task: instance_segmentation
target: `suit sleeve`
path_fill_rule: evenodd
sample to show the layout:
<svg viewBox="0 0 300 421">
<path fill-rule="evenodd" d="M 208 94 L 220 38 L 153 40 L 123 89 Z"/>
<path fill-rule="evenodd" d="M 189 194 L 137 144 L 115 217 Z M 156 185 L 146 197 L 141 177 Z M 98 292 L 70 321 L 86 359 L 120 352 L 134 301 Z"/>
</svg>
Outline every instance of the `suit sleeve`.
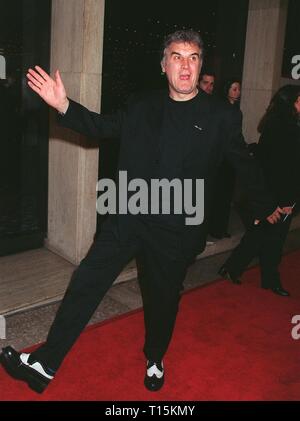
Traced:
<svg viewBox="0 0 300 421">
<path fill-rule="evenodd" d="M 80 104 L 70 99 L 69 100 L 69 106 L 67 112 L 63 115 L 58 114 L 58 124 L 63 127 L 69 128 L 86 136 L 100 139 L 105 138 L 119 138 L 121 134 L 122 125 L 125 112 L 121 111 L 111 115 L 102 115 L 89 110 Z"/>
<path fill-rule="evenodd" d="M 241 125 L 239 124 L 234 111 L 231 110 L 227 112 L 224 123 L 225 127 L 225 136 L 226 134 L 224 154 L 226 159 L 233 165 L 237 172 L 237 176 L 240 178 L 248 193 L 253 213 L 254 218 L 261 220 L 273 213 L 277 206 L 277 204 L 273 196 L 267 187 L 263 172 L 257 161 L 248 151 L 242 132 Z"/>
</svg>

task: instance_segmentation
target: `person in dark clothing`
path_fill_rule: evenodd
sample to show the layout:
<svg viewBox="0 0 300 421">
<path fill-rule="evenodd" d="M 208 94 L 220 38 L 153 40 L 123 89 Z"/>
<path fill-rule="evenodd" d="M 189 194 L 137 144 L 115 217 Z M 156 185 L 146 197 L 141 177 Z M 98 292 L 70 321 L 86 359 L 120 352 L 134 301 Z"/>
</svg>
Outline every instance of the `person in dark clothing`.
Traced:
<svg viewBox="0 0 300 421">
<path fill-rule="evenodd" d="M 259 257 L 261 273 L 261 287 L 270 290 L 282 296 L 290 295 L 282 286 L 278 269 L 282 255 L 283 246 L 289 230 L 293 214 L 300 197 L 300 128 L 299 124 L 300 108 L 300 90 L 298 86 L 286 85 L 278 90 L 272 99 L 268 108 L 259 125 L 260 138 L 256 150 L 256 156 L 262 168 L 269 187 L 284 213 L 280 221 L 276 226 L 263 222 L 257 225 L 250 225 L 240 243 L 234 250 L 219 272 L 222 276 L 236 283 L 240 283 L 239 278 L 255 256 Z"/>
<path fill-rule="evenodd" d="M 233 198 L 235 183 L 235 170 L 228 160 L 224 159 L 221 163 L 219 167 L 215 183 L 215 190 L 209 224 L 209 232 L 211 236 L 218 239 L 227 238 L 231 236 L 228 230 L 229 221 L 232 198 Z M 224 100 L 232 106 L 236 111 L 235 116 L 237 125 L 242 129 L 242 113 L 240 109 L 240 83 L 237 79 L 233 78 L 226 81 L 223 87 L 223 94 Z"/>
<path fill-rule="evenodd" d="M 168 79 L 168 92 L 156 92 L 131 98 L 125 109 L 113 115 L 100 115 L 89 110 L 67 97 L 59 72 L 55 73 L 54 80 L 38 66 L 28 71 L 29 86 L 60 113 L 59 120 L 60 124 L 88 136 L 99 138 L 121 138 L 119 162 L 119 175 L 126 172 L 129 182 L 138 180 L 151 184 L 156 179 L 173 182 L 205 180 L 205 207 L 209 200 L 212 181 L 219 163 L 225 155 L 238 170 L 242 178 L 248 186 L 257 218 L 275 223 L 280 218 L 280 211 L 264 186 L 262 173 L 246 150 L 241 132 L 235 123 L 234 110 L 205 93 L 198 92 L 197 84 L 202 63 L 203 44 L 199 34 L 193 31 L 178 31 L 165 38 L 161 66 Z M 159 390 L 164 382 L 164 372 L 163 359 L 172 336 L 182 287 L 188 265 L 194 255 L 204 248 L 206 240 L 206 220 L 187 218 L 192 213 L 183 205 L 181 212 L 177 212 L 170 199 L 164 196 L 158 204 L 159 211 L 119 212 L 109 215 L 86 256 L 75 271 L 48 335 L 46 342 L 31 354 L 19 353 L 11 347 L 6 347 L 2 353 L 2 363 L 9 372 L 27 382 L 34 390 L 42 392 L 52 379 L 64 358 L 86 325 L 105 294 L 127 262 L 137 255 L 142 259 L 143 274 L 139 277 L 144 307 L 146 372 L 144 382 L 147 389 L 153 391 Z M 198 192 L 195 187 L 188 192 L 197 200 Z M 171 208 L 170 212 L 159 212 L 165 203 Z M 123 185 L 118 186 L 119 193 L 123 194 Z"/>
</svg>

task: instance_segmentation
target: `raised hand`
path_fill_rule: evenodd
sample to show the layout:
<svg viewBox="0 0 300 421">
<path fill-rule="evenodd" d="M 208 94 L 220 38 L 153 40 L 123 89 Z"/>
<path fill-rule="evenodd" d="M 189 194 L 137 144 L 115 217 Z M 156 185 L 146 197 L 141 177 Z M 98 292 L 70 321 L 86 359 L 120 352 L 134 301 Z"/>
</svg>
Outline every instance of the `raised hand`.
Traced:
<svg viewBox="0 0 300 421">
<path fill-rule="evenodd" d="M 28 83 L 29 87 L 41 97 L 46 103 L 60 112 L 65 113 L 69 105 L 69 103 L 63 83 L 60 74 L 58 70 L 55 72 L 54 79 L 49 76 L 41 67 L 35 65 L 35 70 L 29 68 L 27 75 Z"/>
</svg>

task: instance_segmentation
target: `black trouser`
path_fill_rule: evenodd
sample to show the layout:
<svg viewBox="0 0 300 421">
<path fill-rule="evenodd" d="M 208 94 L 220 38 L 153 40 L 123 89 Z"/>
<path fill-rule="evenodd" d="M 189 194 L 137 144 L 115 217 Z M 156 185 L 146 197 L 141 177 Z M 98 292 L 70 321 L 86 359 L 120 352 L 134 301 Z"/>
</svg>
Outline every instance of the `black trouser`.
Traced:
<svg viewBox="0 0 300 421">
<path fill-rule="evenodd" d="M 55 370 L 59 367 L 64 358 L 86 325 L 109 288 L 127 263 L 138 254 L 142 267 L 142 273 L 140 277 L 140 282 L 144 306 L 145 328 L 146 332 L 144 352 L 148 360 L 160 361 L 167 350 L 172 334 L 178 309 L 178 304 L 183 281 L 186 273 L 186 264 L 183 257 L 182 250 L 181 237 L 179 233 L 132 218 L 126 228 L 127 234 L 121 234 L 117 227 L 109 218 L 88 253 L 74 273 L 58 312 L 49 332 L 46 343 L 33 353 L 36 358 Z"/>
<path fill-rule="evenodd" d="M 270 224 L 265 221 L 258 225 L 249 227 L 238 246 L 233 251 L 225 265 L 233 277 L 237 277 L 241 275 L 254 257 L 259 257 L 260 268 L 261 272 L 261 286 L 267 288 L 273 288 L 281 286 L 280 279 L 280 275 L 278 269 L 282 255 L 283 246 L 288 233 L 291 221 L 291 217 L 288 217 L 285 222 L 279 222 L 275 224 Z"/>
</svg>

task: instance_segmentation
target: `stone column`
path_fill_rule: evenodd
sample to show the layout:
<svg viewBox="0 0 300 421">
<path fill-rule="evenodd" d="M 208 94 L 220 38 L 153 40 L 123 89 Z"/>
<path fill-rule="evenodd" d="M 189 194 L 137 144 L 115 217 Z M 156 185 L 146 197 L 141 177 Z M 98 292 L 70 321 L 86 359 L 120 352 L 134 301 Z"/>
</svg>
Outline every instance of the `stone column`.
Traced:
<svg viewBox="0 0 300 421">
<path fill-rule="evenodd" d="M 281 71 L 287 13 L 288 0 L 250 0 L 248 18 L 245 50 L 244 67 L 242 82 L 242 95 L 241 106 L 244 116 L 243 126 L 245 139 L 248 143 L 258 141 L 257 125 L 265 111 L 273 94 L 280 86 Z"/>
<path fill-rule="evenodd" d="M 96 184 L 98 177 L 98 148 L 90 146 L 87 139 L 71 131 L 57 127 L 55 123 L 55 113 L 51 111 L 50 124 L 49 157 L 48 237 L 46 243 L 46 247 L 70 261 L 76 264 L 83 258 L 92 242 L 96 227 Z M 100 112 L 102 60 L 104 16 L 104 6 L 105 0 L 52 0 L 51 70 L 52 74 L 58 67 L 60 71 L 69 97 L 81 103 L 94 111 Z"/>
</svg>

